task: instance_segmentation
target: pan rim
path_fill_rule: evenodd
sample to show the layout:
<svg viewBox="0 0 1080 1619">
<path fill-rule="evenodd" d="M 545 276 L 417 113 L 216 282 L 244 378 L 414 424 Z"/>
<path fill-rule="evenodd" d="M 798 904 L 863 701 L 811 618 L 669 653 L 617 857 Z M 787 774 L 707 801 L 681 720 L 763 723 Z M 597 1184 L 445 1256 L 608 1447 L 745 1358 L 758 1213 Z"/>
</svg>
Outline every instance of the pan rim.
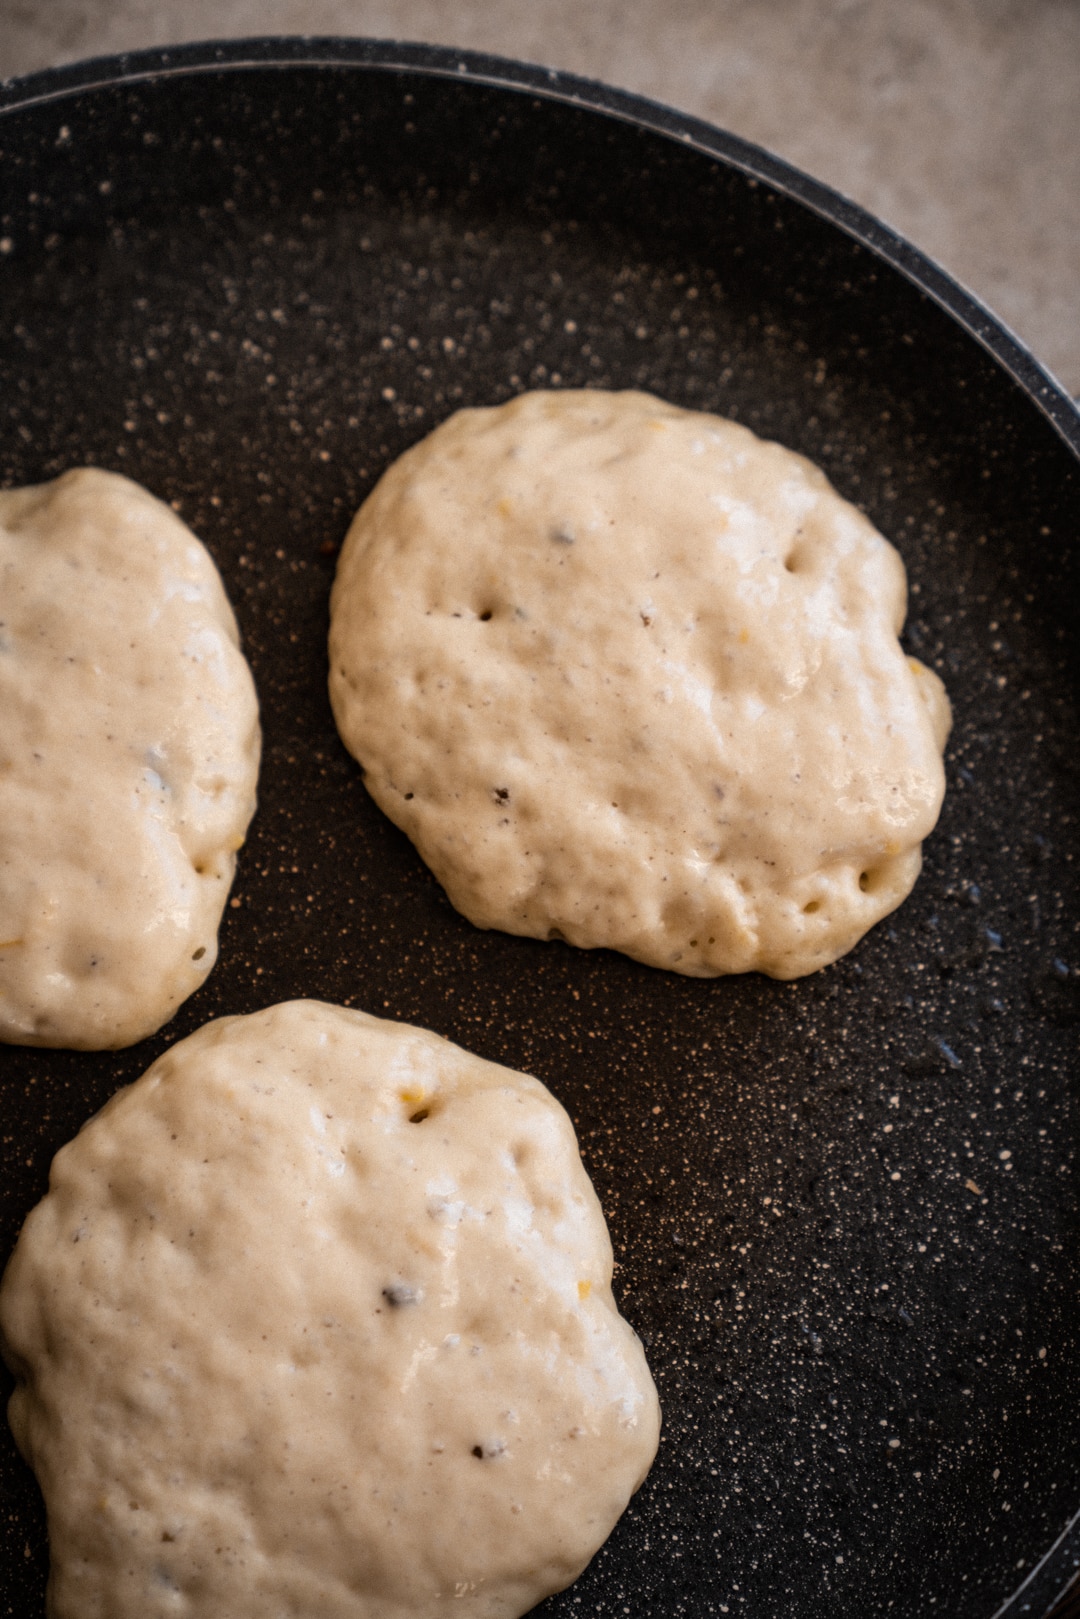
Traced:
<svg viewBox="0 0 1080 1619">
<path fill-rule="evenodd" d="M 101 90 L 218 73 L 283 69 L 356 69 L 385 73 L 404 72 L 513 92 L 628 124 L 720 162 L 824 219 L 899 274 L 952 318 L 1011 379 L 1080 463 L 1080 404 L 993 311 L 927 254 L 844 194 L 745 138 L 645 96 L 572 73 L 482 52 L 417 42 L 344 36 L 258 35 L 106 54 L 0 81 L 0 138 L 6 117 Z M 1036 1614 L 1023 1600 L 1035 1580 L 1057 1565 L 1061 1583 L 1045 1608 L 1047 1613 L 1068 1589 L 1080 1557 L 1080 1509 L 991 1619 Z"/>
<path fill-rule="evenodd" d="M 1080 462 L 1080 405 L 997 314 L 929 255 L 844 194 L 747 139 L 656 100 L 579 75 L 494 54 L 439 45 L 355 36 L 262 35 L 187 43 L 104 55 L 0 81 L 0 118 L 98 89 L 226 71 L 297 68 L 309 70 L 351 68 L 385 72 L 406 71 L 516 92 L 627 123 L 719 161 L 811 210 L 891 267 L 947 313 L 1012 379 Z"/>
</svg>

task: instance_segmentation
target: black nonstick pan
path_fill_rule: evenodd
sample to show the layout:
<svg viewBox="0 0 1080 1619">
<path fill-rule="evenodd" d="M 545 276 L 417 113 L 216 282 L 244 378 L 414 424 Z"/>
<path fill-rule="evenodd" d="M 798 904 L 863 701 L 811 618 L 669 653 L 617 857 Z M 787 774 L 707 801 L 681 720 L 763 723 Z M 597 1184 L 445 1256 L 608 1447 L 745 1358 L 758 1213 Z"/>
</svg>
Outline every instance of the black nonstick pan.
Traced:
<svg viewBox="0 0 1080 1619">
<path fill-rule="evenodd" d="M 774 1619 L 1014 1619 L 1045 1614 L 1080 1562 L 1080 1412 L 1075 1049 L 1080 1016 L 1077 646 L 1080 420 L 1069 401 L 985 311 L 914 251 L 843 200 L 745 143 L 646 102 L 559 75 L 450 51 L 353 41 L 269 40 L 146 54 L 47 73 L 0 90 L 0 484 L 37 482 L 88 461 L 129 474 L 175 505 L 216 556 L 236 607 L 262 699 L 265 739 L 259 806 L 210 980 L 159 1036 L 119 1055 L 0 1048 L 0 1247 L 6 1255 L 59 1147 L 110 1094 L 207 1018 L 309 994 L 427 1025 L 488 1057 L 537 1073 L 567 1105 L 612 1228 L 622 1306 L 646 1343 L 665 1411 L 657 1465 L 608 1544 L 572 1589 L 542 1605 L 546 1615 Z M 324 635 L 335 554 L 352 512 L 393 457 L 460 405 L 504 401 L 524 387 L 638 387 L 731 417 L 812 457 L 902 550 L 912 587 L 906 644 L 945 678 L 955 711 L 945 807 L 913 897 L 841 962 L 804 981 L 678 979 L 612 955 L 476 931 L 453 911 L 409 844 L 374 808 L 335 733 L 326 695 Z M 48 1551 L 37 1489 L 5 1432 L 0 1441 L 0 1613 L 41 1615 Z"/>
</svg>

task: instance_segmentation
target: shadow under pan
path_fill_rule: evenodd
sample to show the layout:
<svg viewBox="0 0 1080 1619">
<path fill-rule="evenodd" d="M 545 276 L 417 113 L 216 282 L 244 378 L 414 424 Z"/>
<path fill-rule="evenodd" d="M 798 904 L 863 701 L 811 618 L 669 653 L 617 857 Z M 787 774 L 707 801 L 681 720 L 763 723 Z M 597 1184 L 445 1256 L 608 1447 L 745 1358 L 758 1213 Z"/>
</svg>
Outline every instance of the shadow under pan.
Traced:
<svg viewBox="0 0 1080 1619">
<path fill-rule="evenodd" d="M 222 568 L 261 695 L 265 740 L 260 799 L 210 980 L 159 1036 L 119 1055 L 0 1048 L 0 1249 L 44 1190 L 51 1155 L 110 1094 L 205 1019 L 307 994 L 426 1025 L 485 1056 L 538 1074 L 568 1107 L 613 1233 L 621 1304 L 646 1343 L 666 1416 L 659 1460 L 611 1540 L 572 1589 L 542 1605 L 544 1614 L 759 1619 L 988 1619 L 1027 1580 L 1009 1614 L 1043 1614 L 1080 1557 L 1075 1536 L 1029 1578 L 1080 1506 L 1075 1046 L 1080 1012 L 1076 734 L 1080 430 L 1066 403 L 989 320 L 979 343 L 942 304 L 984 318 L 911 250 L 766 155 L 642 102 L 525 69 L 418 48 L 273 41 L 215 51 L 206 47 L 41 76 L 1 95 L 0 484 L 35 483 L 87 461 L 128 474 L 177 507 Z M 637 387 L 733 418 L 813 458 L 903 552 L 912 591 L 905 644 L 944 676 L 955 710 L 945 807 L 913 897 L 840 963 L 802 982 L 681 980 L 615 956 L 476 931 L 453 911 L 405 838 L 376 811 L 335 732 L 326 694 L 325 629 L 335 554 L 353 511 L 391 460 L 459 405 L 497 403 L 527 387 Z M 40 1499 L 6 1432 L 0 1438 L 0 1612 L 40 1615 L 48 1558 Z"/>
</svg>

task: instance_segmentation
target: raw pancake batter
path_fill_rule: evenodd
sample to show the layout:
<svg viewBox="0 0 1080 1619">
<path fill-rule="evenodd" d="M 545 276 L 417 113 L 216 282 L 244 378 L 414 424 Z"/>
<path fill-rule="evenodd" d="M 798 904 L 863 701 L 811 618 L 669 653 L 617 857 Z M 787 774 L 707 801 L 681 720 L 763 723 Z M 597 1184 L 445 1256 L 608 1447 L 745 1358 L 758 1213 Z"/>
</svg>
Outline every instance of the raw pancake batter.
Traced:
<svg viewBox="0 0 1080 1619">
<path fill-rule="evenodd" d="M 28 1218 L 0 1289 L 0 1344 L 19 1381 L 8 1412 L 19 1447 L 35 1469 L 49 1508 L 51 1619 L 431 1619 L 440 1614 L 512 1619 L 573 1579 L 607 1536 L 652 1462 L 658 1437 L 658 1403 L 640 1344 L 613 1304 L 611 1242 L 564 1110 L 537 1080 L 481 1060 L 430 1033 L 317 1002 L 300 1001 L 209 1024 L 168 1051 L 133 1087 L 119 1093 L 53 1161 L 49 1193 Z"/>
<path fill-rule="evenodd" d="M 898 552 L 805 459 L 726 420 L 676 408 L 646 394 L 569 391 L 529 393 L 502 407 L 460 411 L 391 467 L 356 516 L 343 548 L 332 599 L 330 691 L 338 726 L 379 806 L 411 837 L 458 909 L 479 926 L 621 950 L 649 964 L 700 976 L 757 969 L 783 979 L 807 973 L 840 956 L 910 892 L 942 801 L 949 708 L 940 680 L 900 649 L 907 585 Z"/>
<path fill-rule="evenodd" d="M 25 1044 L 95 1048 L 125 1046 L 157 1030 L 204 980 L 216 960 L 218 927 L 255 799 L 260 734 L 254 687 L 219 575 L 205 548 L 169 508 L 123 476 L 82 468 L 45 485 L 0 493 L 0 1039 Z"/>
</svg>

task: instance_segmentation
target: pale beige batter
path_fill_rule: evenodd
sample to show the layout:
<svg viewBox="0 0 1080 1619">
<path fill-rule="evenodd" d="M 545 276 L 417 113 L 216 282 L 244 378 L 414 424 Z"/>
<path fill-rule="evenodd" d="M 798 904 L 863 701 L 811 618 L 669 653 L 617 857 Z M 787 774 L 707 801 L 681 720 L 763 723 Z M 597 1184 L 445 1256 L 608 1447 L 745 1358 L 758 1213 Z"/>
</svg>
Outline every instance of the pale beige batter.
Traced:
<svg viewBox="0 0 1080 1619">
<path fill-rule="evenodd" d="M 203 981 L 216 960 L 218 926 L 255 799 L 260 734 L 254 687 L 219 576 L 205 548 L 169 508 L 123 476 L 82 468 L 45 485 L 0 493 L 0 1040 L 27 1044 L 92 1048 L 125 1046 L 157 1030 Z"/>
<path fill-rule="evenodd" d="M 40 1479 L 50 1518 L 50 1619 L 429 1619 L 448 1614 L 511 1619 L 574 1578 L 610 1532 L 651 1463 L 658 1438 L 658 1403 L 640 1344 L 613 1304 L 611 1243 L 565 1112 L 537 1080 L 484 1061 L 425 1031 L 304 1000 L 209 1024 L 171 1049 L 55 1157 L 48 1194 L 28 1218 L 0 1289 L 0 1344 L 19 1381 L 8 1411 L 16 1440 Z"/>
<path fill-rule="evenodd" d="M 805 459 L 717 417 L 681 410 L 642 393 L 529 393 L 502 407 L 460 411 L 391 467 L 357 515 L 345 541 L 332 599 L 330 692 L 339 728 L 377 802 L 413 840 L 457 907 L 478 926 L 619 949 L 653 965 L 699 976 L 758 969 L 782 979 L 805 974 L 840 956 L 910 892 L 941 803 L 949 707 L 938 676 L 904 656 L 897 639 L 905 615 L 905 574 L 897 552 Z"/>
</svg>

